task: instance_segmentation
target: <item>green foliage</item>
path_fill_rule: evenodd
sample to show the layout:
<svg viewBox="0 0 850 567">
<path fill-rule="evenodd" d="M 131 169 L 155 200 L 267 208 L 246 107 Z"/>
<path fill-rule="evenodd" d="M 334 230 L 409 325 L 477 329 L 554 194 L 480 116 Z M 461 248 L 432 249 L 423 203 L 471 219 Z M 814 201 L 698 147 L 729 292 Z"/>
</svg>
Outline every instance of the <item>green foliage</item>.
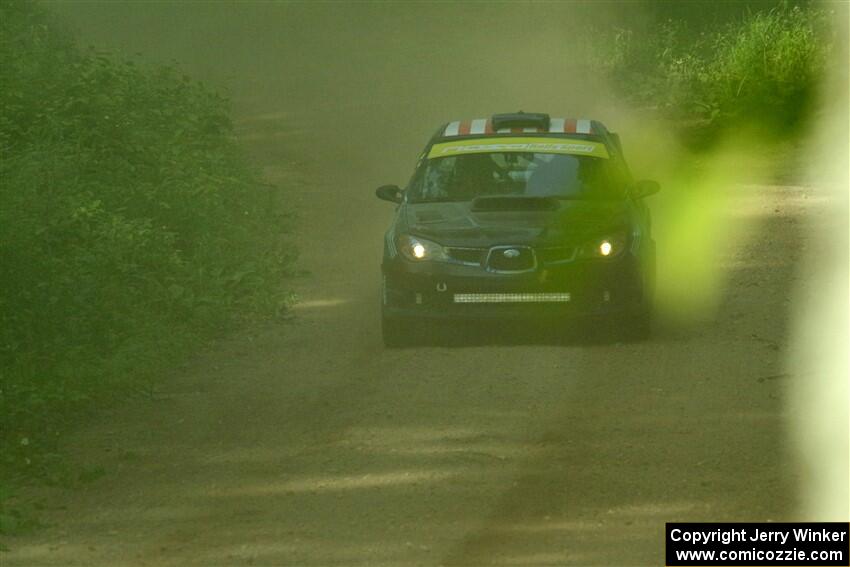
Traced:
<svg viewBox="0 0 850 567">
<path fill-rule="evenodd" d="M 826 31 L 826 15 L 819 10 L 781 4 L 771 9 L 746 14 L 712 31 L 700 30 L 685 20 L 663 20 L 651 33 L 620 29 L 610 40 L 599 63 L 618 93 L 631 102 L 641 106 L 655 108 L 710 140 L 728 129 L 752 128 L 772 135 L 774 140 L 794 134 L 810 111 L 831 47 Z"/>
<path fill-rule="evenodd" d="M 0 3 L 0 263 L 2 270 L 0 304 L 0 468 L 33 467 L 33 458 L 46 454 L 64 416 L 108 392 L 136 387 L 207 335 L 239 317 L 274 316 L 286 308 L 290 297 L 280 285 L 294 258 L 285 251 L 283 235 L 286 219 L 276 193 L 247 165 L 235 142 L 226 101 L 213 91 L 170 68 L 149 68 L 102 53 L 80 50 L 58 32 L 38 6 L 28 2 Z"/>
</svg>

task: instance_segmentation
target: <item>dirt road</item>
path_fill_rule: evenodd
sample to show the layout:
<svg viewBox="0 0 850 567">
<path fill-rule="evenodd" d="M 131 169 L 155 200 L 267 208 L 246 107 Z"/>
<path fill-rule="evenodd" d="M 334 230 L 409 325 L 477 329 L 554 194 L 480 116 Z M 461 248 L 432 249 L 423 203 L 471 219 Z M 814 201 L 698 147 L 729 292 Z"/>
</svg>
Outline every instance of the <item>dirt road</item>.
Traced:
<svg viewBox="0 0 850 567">
<path fill-rule="evenodd" d="M 255 97 L 237 92 L 241 134 L 273 182 L 279 183 L 300 212 L 298 244 L 308 274 L 291 283 L 302 297 L 293 320 L 250 330 L 216 344 L 166 379 L 156 398 L 113 409 L 74 435 L 66 447 L 76 462 L 102 466 L 107 474 L 78 491 L 47 493 L 46 529 L 12 540 L 3 567 L 22 565 L 662 565 L 664 521 L 781 521 L 795 518 L 794 468 L 785 446 L 782 392 L 788 378 L 783 367 L 789 303 L 802 243 L 801 224 L 813 201 L 802 187 L 744 186 L 729 212 L 755 221 L 747 239 L 723 252 L 722 261 L 729 271 L 717 313 L 687 328 L 659 328 L 653 340 L 632 345 L 574 338 L 563 342 L 524 331 L 481 331 L 454 345 L 385 350 L 380 341 L 378 316 L 380 241 L 392 209 L 372 196 L 375 184 L 400 181 L 434 124 L 412 111 L 414 125 L 395 138 L 381 117 L 402 115 L 402 103 L 383 104 L 362 93 L 337 116 L 318 103 L 301 113 L 275 100 L 271 90 Z M 110 27 L 113 37 L 97 36 L 95 18 L 86 29 L 107 44 L 131 28 L 129 16 Z M 382 138 L 369 134 L 369 124 L 378 124 Z"/>
<path fill-rule="evenodd" d="M 802 193 L 788 188 L 766 188 L 753 194 L 765 217 L 755 240 L 727 260 L 737 267 L 717 320 L 686 332 L 663 331 L 650 342 L 638 344 L 549 344 L 525 333 L 479 337 L 456 346 L 384 350 L 378 333 L 378 241 L 390 211 L 366 192 L 352 202 L 340 203 L 320 180 L 300 191 L 303 219 L 305 263 L 313 273 L 298 282 L 302 299 L 293 322 L 269 326 L 222 342 L 170 378 L 156 399 L 117 409 L 75 436 L 68 448 L 82 465 L 101 464 L 108 474 L 81 491 L 49 495 L 47 530 L 16 540 L 3 565 L 307 565 L 662 564 L 664 521 L 779 520 L 793 518 L 792 466 L 783 447 L 782 395 L 785 315 Z M 353 233 L 338 239 L 324 216 L 347 213 Z M 757 240 L 770 238 L 767 258 Z"/>
</svg>

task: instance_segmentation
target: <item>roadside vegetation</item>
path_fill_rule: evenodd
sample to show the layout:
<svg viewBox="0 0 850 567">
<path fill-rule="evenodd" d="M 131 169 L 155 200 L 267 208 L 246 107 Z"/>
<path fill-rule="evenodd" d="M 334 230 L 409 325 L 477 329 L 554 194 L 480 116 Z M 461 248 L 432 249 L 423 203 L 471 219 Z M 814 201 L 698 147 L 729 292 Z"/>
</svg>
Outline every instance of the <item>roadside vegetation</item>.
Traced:
<svg viewBox="0 0 850 567">
<path fill-rule="evenodd" d="M 752 2 L 690 2 L 654 4 L 645 21 L 635 20 L 634 25 L 597 34 L 602 40 L 592 65 L 602 73 L 624 107 L 637 110 L 635 114 L 654 123 L 656 129 L 645 136 L 643 149 L 632 146 L 632 153 L 644 151 L 644 164 L 649 163 L 664 184 L 664 198 L 657 200 L 652 210 L 660 221 L 656 232 L 659 241 L 658 276 L 654 303 L 656 320 L 669 324 L 688 325 L 710 318 L 718 307 L 728 274 L 717 254 L 740 239 L 753 226 L 733 223 L 725 213 L 730 197 L 746 183 L 798 182 L 811 173 L 806 163 L 810 136 L 821 121 L 821 88 L 832 64 L 845 64 L 836 54 L 829 5 Z M 652 149 L 655 143 L 667 150 L 658 156 Z"/>
<path fill-rule="evenodd" d="M 281 282 L 294 261 L 284 244 L 285 208 L 274 188 L 264 184 L 239 151 L 229 119 L 227 101 L 217 93 L 170 68 L 152 68 L 108 54 L 80 49 L 59 31 L 39 5 L 29 2 L 0 3 L 0 285 L 0 507 L 15 484 L 34 479 L 60 482 L 54 441 L 80 411 L 149 389 L 154 380 L 202 340 L 241 320 L 276 316 L 286 309 L 291 298 Z M 0 533 L 12 529 L 17 520 L 13 511 L 0 509 Z"/>
<path fill-rule="evenodd" d="M 618 95 L 633 106 L 656 111 L 674 124 L 683 140 L 693 149 L 705 149 L 729 134 L 745 130 L 769 143 L 782 141 L 801 134 L 815 108 L 819 85 L 825 73 L 833 43 L 829 26 L 831 14 L 821 8 L 780 3 L 771 7 L 753 11 L 745 3 L 727 2 L 708 7 L 705 3 L 683 3 L 677 7 L 675 20 L 668 11 L 658 10 L 649 28 L 619 29 L 608 35 L 597 64 L 606 74 Z"/>
</svg>

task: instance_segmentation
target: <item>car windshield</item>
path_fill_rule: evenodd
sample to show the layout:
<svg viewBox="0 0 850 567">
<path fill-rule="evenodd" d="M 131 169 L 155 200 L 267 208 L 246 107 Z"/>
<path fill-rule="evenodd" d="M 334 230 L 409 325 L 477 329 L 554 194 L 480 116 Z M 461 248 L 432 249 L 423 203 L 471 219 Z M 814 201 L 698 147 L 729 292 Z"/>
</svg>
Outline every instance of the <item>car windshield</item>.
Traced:
<svg viewBox="0 0 850 567">
<path fill-rule="evenodd" d="M 408 191 L 409 202 L 468 201 L 481 196 L 494 196 L 505 195 L 551 197 L 567 199 L 618 199 L 624 196 L 624 184 L 615 173 L 608 159 L 563 154 L 506 152 L 502 153 L 482 153 L 448 156 L 429 159 L 420 167 Z"/>
</svg>

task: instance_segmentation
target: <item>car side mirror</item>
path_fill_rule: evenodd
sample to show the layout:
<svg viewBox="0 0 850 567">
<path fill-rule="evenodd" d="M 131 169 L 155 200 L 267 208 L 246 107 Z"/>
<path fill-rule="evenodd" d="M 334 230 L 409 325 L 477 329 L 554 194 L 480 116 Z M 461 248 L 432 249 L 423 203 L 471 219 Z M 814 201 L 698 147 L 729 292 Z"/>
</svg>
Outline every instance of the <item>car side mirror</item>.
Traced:
<svg viewBox="0 0 850 567">
<path fill-rule="evenodd" d="M 633 192 L 637 198 L 643 198 L 654 194 L 660 191 L 660 186 L 658 182 L 651 180 L 638 180 L 633 187 Z"/>
<path fill-rule="evenodd" d="M 377 188 L 375 193 L 378 198 L 384 200 L 396 203 L 401 203 L 402 199 L 402 190 L 396 185 L 384 185 L 378 188 Z"/>
</svg>

